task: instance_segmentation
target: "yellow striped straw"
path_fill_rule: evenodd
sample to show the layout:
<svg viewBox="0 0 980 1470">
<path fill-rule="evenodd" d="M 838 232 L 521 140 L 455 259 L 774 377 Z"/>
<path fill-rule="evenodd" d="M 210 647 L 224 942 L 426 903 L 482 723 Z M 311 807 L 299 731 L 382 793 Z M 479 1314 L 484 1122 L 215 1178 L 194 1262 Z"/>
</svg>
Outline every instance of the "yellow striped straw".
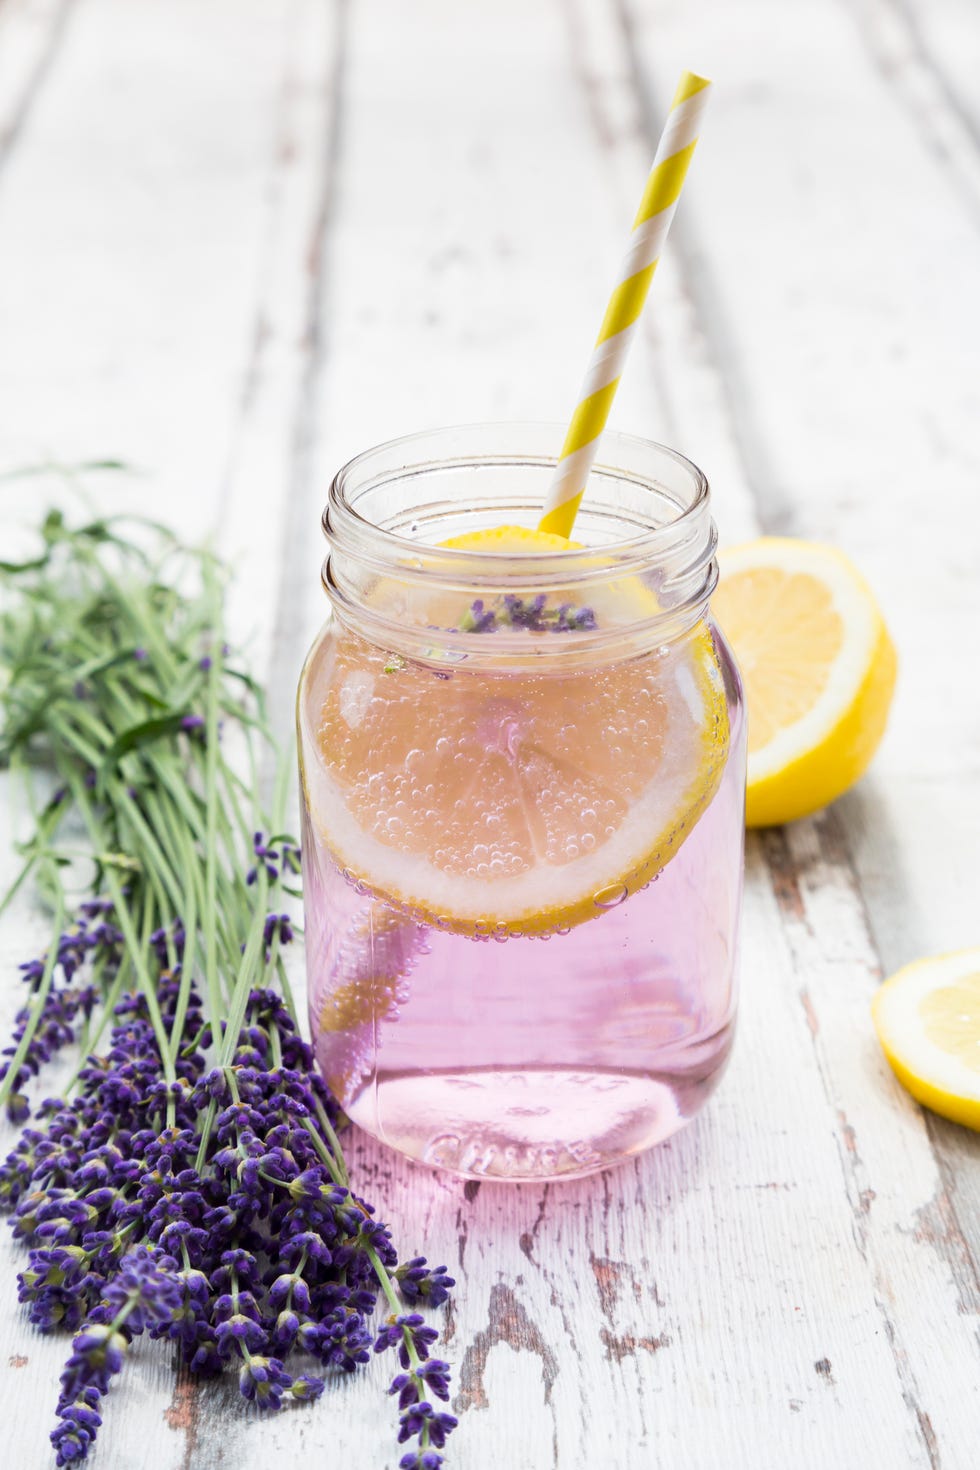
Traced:
<svg viewBox="0 0 980 1470">
<path fill-rule="evenodd" d="M 579 397 L 549 489 L 539 529 L 565 536 L 570 534 L 625 363 L 698 138 L 711 82 L 688 71 L 680 79 L 635 219 L 628 246 L 591 357 Z"/>
</svg>

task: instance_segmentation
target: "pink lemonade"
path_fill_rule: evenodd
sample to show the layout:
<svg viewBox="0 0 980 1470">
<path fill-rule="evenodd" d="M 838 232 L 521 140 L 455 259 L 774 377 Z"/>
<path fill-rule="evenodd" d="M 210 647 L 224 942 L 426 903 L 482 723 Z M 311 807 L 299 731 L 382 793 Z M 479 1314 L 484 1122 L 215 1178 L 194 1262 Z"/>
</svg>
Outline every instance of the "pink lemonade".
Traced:
<svg viewBox="0 0 980 1470">
<path fill-rule="evenodd" d="M 330 1086 L 356 1124 L 412 1158 L 473 1178 L 521 1181 L 585 1175 L 639 1153 L 672 1134 L 701 1108 L 723 1071 L 732 1044 L 744 821 L 745 742 L 738 676 L 724 641 L 704 615 L 714 576 L 714 533 L 699 489 L 690 516 L 667 495 L 668 535 L 629 540 L 625 557 L 601 518 L 602 472 L 596 490 L 596 550 L 558 542 L 486 514 L 472 530 L 456 501 L 468 487 L 456 456 L 450 488 L 403 531 L 371 526 L 363 503 L 352 520 L 342 475 L 332 488 L 325 581 L 334 613 L 306 660 L 298 700 L 309 1009 L 317 1059 Z M 615 474 L 616 514 L 634 527 L 635 466 L 624 490 Z M 652 492 L 661 495 L 665 470 L 697 471 L 672 455 Z"/>
<path fill-rule="evenodd" d="M 735 950 L 742 870 L 732 857 L 742 844 L 744 770 L 737 750 L 708 806 L 673 858 L 637 892 L 607 907 L 590 921 L 538 935 L 468 937 L 417 924 L 344 876 L 308 819 L 303 834 L 307 948 L 312 957 L 310 1005 L 320 1066 L 341 1092 L 351 1119 L 402 1153 L 471 1177 L 522 1179 L 585 1174 L 648 1148 L 673 1133 L 700 1108 L 719 1080 L 731 1047 L 735 1009 Z M 351 1006 L 352 978 L 363 999 L 363 1008 Z M 742 731 L 733 721 L 730 738 L 741 745 Z"/>
</svg>

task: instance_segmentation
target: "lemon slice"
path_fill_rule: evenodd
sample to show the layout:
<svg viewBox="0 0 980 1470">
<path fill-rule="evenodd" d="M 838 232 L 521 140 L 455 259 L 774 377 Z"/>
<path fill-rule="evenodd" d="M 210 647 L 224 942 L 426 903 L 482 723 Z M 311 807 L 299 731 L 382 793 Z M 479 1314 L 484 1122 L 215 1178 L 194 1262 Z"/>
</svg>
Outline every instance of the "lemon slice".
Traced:
<svg viewBox="0 0 980 1470">
<path fill-rule="evenodd" d="M 872 1001 L 872 1015 L 881 1045 L 895 1074 L 911 1094 L 929 1109 L 976 1130 L 980 1130 L 980 947 L 916 962 L 897 972 L 880 987 Z"/>
<path fill-rule="evenodd" d="M 461 534 L 443 541 L 440 546 L 448 549 L 471 550 L 482 552 L 498 552 L 509 555 L 522 552 L 536 554 L 543 552 L 575 550 L 582 549 L 582 544 L 557 534 L 514 525 L 505 525 Z"/>
<path fill-rule="evenodd" d="M 454 667 L 448 677 L 412 660 L 393 666 L 383 650 L 350 632 L 338 633 L 330 673 L 313 720 L 318 759 L 306 772 L 309 801 L 323 841 L 350 879 L 417 922 L 472 936 L 552 933 L 599 916 L 652 879 L 682 843 L 716 790 L 727 754 L 728 724 L 722 676 L 711 636 L 701 631 L 658 653 L 611 662 L 584 659 L 559 669 L 538 658 L 508 669 Z M 454 538 L 455 548 L 536 554 L 570 547 L 566 539 L 517 527 Z M 550 631 L 539 638 L 573 636 Z"/>
<path fill-rule="evenodd" d="M 884 731 L 896 676 L 896 653 L 872 592 L 851 562 L 840 552 L 828 546 L 790 539 L 766 538 L 721 553 L 721 580 L 711 602 L 719 623 L 734 650 L 745 686 L 748 715 L 748 776 L 746 820 L 750 827 L 778 824 L 810 814 L 845 792 L 865 772 Z"/>
</svg>

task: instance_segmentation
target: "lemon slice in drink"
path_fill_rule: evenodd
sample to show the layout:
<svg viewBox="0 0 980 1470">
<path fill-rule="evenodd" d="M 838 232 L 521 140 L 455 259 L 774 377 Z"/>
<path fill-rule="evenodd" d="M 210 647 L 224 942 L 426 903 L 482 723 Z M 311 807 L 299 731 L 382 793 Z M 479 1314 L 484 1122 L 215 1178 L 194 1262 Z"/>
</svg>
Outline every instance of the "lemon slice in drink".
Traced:
<svg viewBox="0 0 980 1470">
<path fill-rule="evenodd" d="M 316 727 L 319 756 L 312 802 L 322 839 L 349 877 L 416 921 L 470 936 L 550 933 L 599 916 L 652 879 L 679 847 L 717 788 L 727 751 L 728 725 L 722 677 L 710 635 L 696 632 L 670 648 L 612 662 L 589 657 L 553 668 L 546 659 L 523 659 L 519 668 L 468 668 L 464 662 L 442 671 L 409 660 L 393 664 L 381 649 L 350 632 L 340 632 Z M 573 542 L 521 528 L 500 528 L 453 539 L 452 548 L 515 554 L 569 549 Z M 637 585 L 631 593 L 655 602 Z"/>
<path fill-rule="evenodd" d="M 873 1020 L 885 1054 L 900 1081 L 915 1098 L 931 1110 L 980 1131 L 980 947 L 913 963 L 897 972 L 878 989 L 872 1003 Z"/>
<path fill-rule="evenodd" d="M 575 550 L 582 549 L 582 544 L 554 533 L 513 525 L 505 525 L 457 535 L 440 543 L 444 548 L 484 552 L 497 552 L 508 554 L 524 552 L 537 555 L 543 552 Z"/>
<path fill-rule="evenodd" d="M 837 798 L 865 772 L 884 731 L 896 676 L 896 654 L 873 593 L 851 562 L 833 547 L 784 538 L 764 538 L 720 554 L 721 580 L 712 599 L 712 607 L 735 652 L 745 686 L 748 715 L 748 778 L 746 816 L 749 827 L 778 824 L 810 814 Z"/>
</svg>

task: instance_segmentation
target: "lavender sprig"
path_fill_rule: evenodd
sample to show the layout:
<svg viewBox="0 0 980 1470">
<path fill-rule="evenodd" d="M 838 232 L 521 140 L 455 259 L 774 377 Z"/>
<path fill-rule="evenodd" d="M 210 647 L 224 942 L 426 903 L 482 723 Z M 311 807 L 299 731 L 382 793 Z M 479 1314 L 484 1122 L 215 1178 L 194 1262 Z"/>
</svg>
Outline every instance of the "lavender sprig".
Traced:
<svg viewBox="0 0 980 1470">
<path fill-rule="evenodd" d="M 589 607 L 577 608 L 567 601 L 552 606 L 546 594 L 542 593 L 526 600 L 510 593 L 497 597 L 489 608 L 481 598 L 473 601 L 458 630 L 464 632 L 491 633 L 504 629 L 522 628 L 535 633 L 552 632 L 563 633 L 595 630 L 598 625 L 594 610 Z"/>
<path fill-rule="evenodd" d="M 0 1100 L 18 1122 L 27 1119 L 29 1083 L 61 1049 L 81 1039 L 87 1049 L 63 1096 L 42 1101 L 0 1170 L 0 1199 L 30 1257 L 19 1279 L 20 1298 L 37 1328 L 73 1332 L 52 1435 L 58 1466 L 85 1459 L 101 1426 L 102 1400 L 138 1335 L 169 1340 L 188 1369 L 203 1377 L 232 1369 L 244 1399 L 267 1412 L 320 1397 L 328 1374 L 355 1372 L 391 1334 L 400 1354 L 398 1443 L 418 1442 L 400 1463 L 435 1470 L 454 1420 L 430 1402 L 448 1398 L 448 1367 L 428 1354 L 437 1334 L 417 1313 L 400 1314 L 396 1284 L 410 1304 L 443 1302 L 452 1279 L 417 1256 L 400 1266 L 387 1228 L 351 1187 L 338 1136 L 344 1121 L 297 1029 L 282 953 L 295 934 L 282 900 L 299 868 L 299 846 L 282 830 L 288 767 L 281 762 L 270 813 L 257 801 L 255 776 L 271 743 L 258 686 L 235 662 L 222 631 L 222 571 L 209 556 L 184 551 L 165 533 L 142 524 L 130 533 L 101 520 L 71 531 L 56 513 L 44 522 L 42 555 L 4 573 L 14 594 L 0 620 L 0 658 L 11 674 L 0 695 L 0 756 L 33 791 L 52 779 L 19 875 L 0 910 L 29 876 L 52 909 L 52 934 L 44 955 L 20 967 L 28 993 L 0 1071 Z M 94 864 L 90 895 L 71 914 L 64 883 L 81 834 Z M 322 1372 L 295 1374 L 289 1364 L 295 1352 L 313 1356 Z M 380 1294 L 394 1314 L 395 1327 L 371 1328 Z M 233 741 L 242 748 L 242 767 L 224 756 Z M 198 593 L 173 591 L 196 573 Z"/>
</svg>

